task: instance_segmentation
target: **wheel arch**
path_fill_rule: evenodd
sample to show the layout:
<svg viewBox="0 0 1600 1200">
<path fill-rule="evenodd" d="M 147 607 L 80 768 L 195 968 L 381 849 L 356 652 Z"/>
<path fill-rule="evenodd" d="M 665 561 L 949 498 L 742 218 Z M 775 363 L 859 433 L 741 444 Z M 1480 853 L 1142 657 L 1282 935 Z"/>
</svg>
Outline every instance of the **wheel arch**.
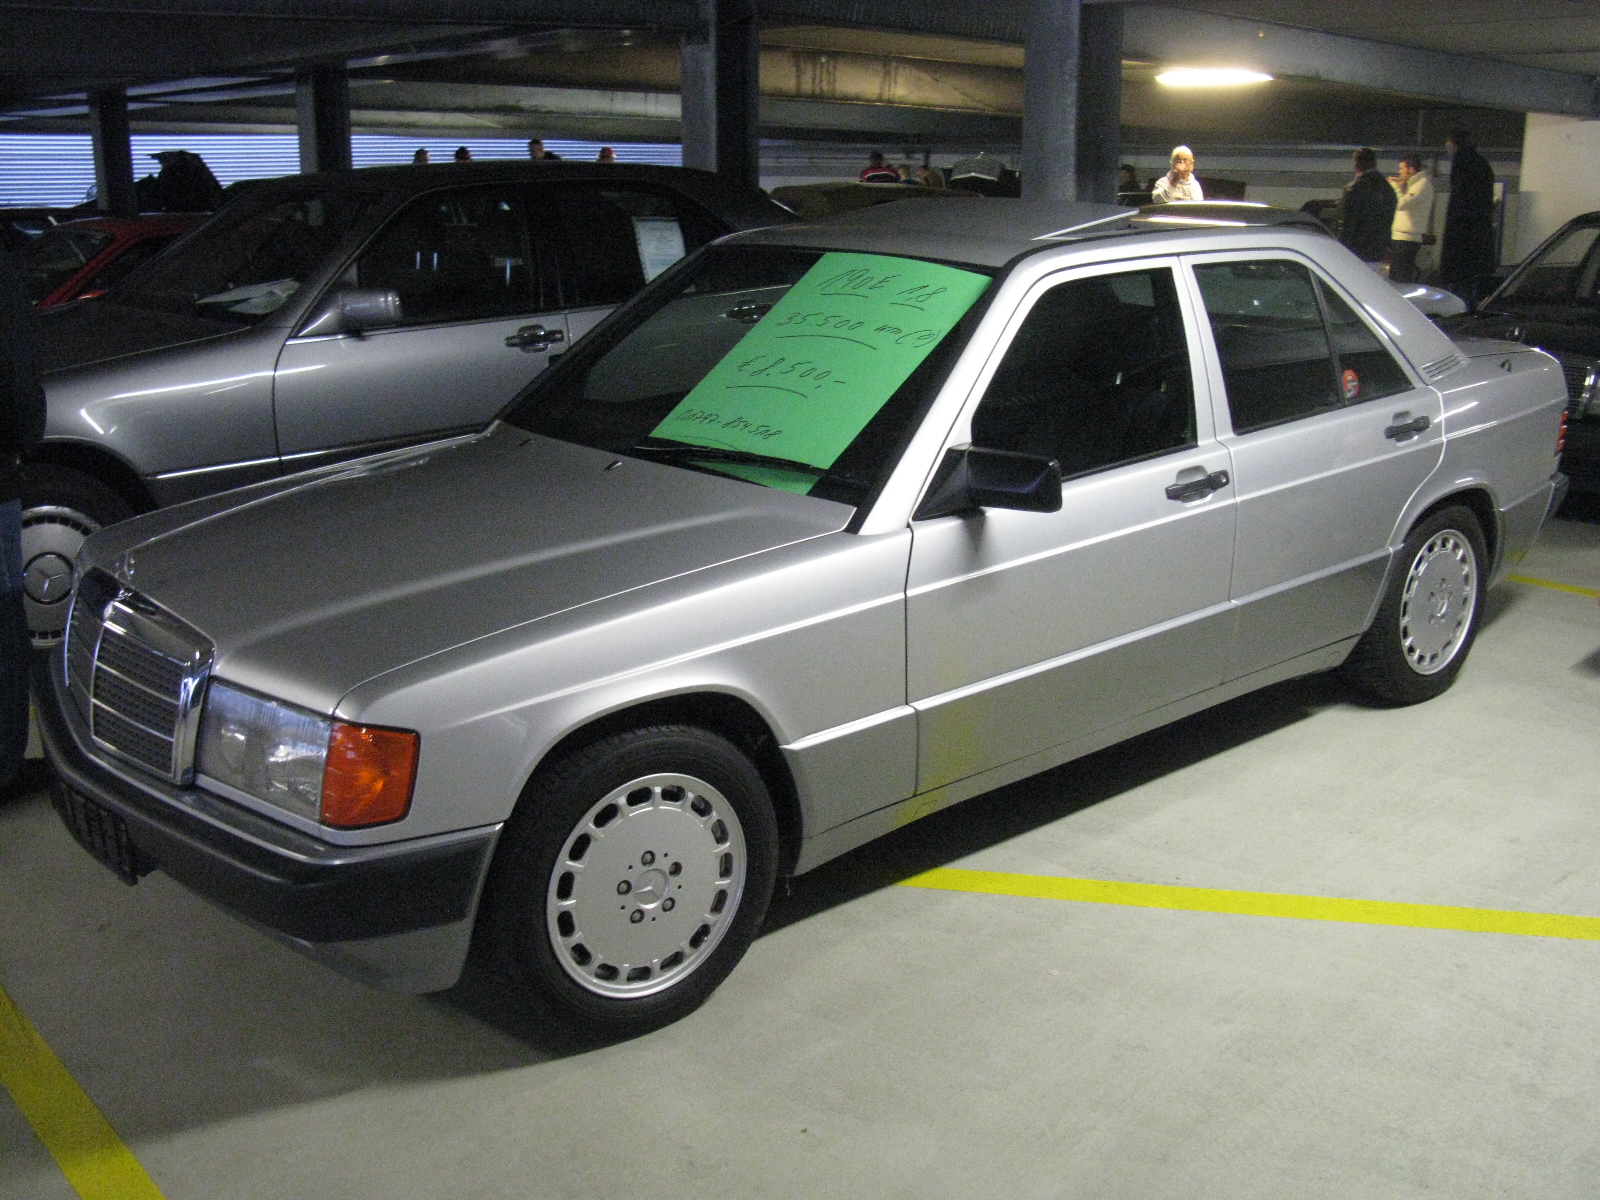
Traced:
<svg viewBox="0 0 1600 1200">
<path fill-rule="evenodd" d="M 1413 527 L 1445 507 L 1460 506 L 1468 508 L 1478 520 L 1485 542 L 1485 548 L 1489 562 L 1488 569 L 1484 571 L 1485 578 L 1492 579 L 1498 569 L 1502 539 L 1500 525 L 1499 510 L 1486 486 L 1477 485 L 1457 489 L 1432 501 L 1407 523 L 1404 531 L 1407 536 Z"/>
<path fill-rule="evenodd" d="M 115 491 L 137 513 L 147 512 L 159 507 L 143 480 L 126 462 L 106 449 L 87 443 L 68 440 L 50 440 L 39 443 L 27 456 L 26 464 L 52 465 L 81 471 Z"/>
<path fill-rule="evenodd" d="M 798 859 L 803 830 L 798 787 L 767 720 L 746 700 L 725 692 L 705 690 L 662 696 L 639 701 L 594 717 L 565 734 L 542 755 L 528 779 L 538 776 L 540 771 L 595 742 L 629 730 L 651 725 L 676 724 L 691 725 L 725 737 L 752 760 L 767 786 L 772 799 L 780 838 L 779 874 L 790 874 Z"/>
</svg>

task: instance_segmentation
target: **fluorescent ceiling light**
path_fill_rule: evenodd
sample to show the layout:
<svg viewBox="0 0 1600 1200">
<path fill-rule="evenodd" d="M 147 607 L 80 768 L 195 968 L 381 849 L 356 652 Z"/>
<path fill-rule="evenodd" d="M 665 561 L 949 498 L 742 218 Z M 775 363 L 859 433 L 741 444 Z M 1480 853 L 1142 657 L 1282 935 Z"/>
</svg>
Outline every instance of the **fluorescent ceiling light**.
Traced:
<svg viewBox="0 0 1600 1200">
<path fill-rule="evenodd" d="M 1204 68 L 1178 67 L 1166 70 L 1156 76 L 1157 82 L 1170 87 L 1201 87 L 1234 86 L 1267 82 L 1273 79 L 1271 75 L 1241 68 Z"/>
</svg>

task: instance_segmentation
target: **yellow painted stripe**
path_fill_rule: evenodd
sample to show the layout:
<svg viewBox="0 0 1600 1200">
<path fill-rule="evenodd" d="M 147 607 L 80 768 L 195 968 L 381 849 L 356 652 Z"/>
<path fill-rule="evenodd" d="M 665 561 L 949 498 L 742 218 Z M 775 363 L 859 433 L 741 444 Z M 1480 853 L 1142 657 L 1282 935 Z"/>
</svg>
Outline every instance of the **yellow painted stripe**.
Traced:
<svg viewBox="0 0 1600 1200">
<path fill-rule="evenodd" d="M 1538 578 L 1518 575 L 1508 575 L 1508 581 L 1591 598 L 1600 597 L 1600 590 L 1584 588 L 1576 586 Z"/>
<path fill-rule="evenodd" d="M 130 1151 L 11 998 L 0 987 L 0 1081 L 82 1200 L 163 1200 L 162 1194 Z"/>
<path fill-rule="evenodd" d="M 1600 940 L 1600 918 L 1516 911 L 1257 892 L 938 868 L 902 881 L 902 886 L 937 890 L 1229 914 L 1589 940 Z"/>
</svg>

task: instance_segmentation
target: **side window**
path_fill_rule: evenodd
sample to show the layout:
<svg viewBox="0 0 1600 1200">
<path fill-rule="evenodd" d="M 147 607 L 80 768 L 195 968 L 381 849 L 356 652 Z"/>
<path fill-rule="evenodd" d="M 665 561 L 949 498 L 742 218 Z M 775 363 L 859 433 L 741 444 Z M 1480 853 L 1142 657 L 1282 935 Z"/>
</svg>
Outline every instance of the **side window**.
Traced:
<svg viewBox="0 0 1600 1200">
<path fill-rule="evenodd" d="M 1197 264 L 1195 268 L 1221 362 L 1233 430 L 1245 433 L 1341 407 L 1342 399 L 1335 387 L 1336 373 L 1315 285 L 1305 266 L 1282 260 Z"/>
<path fill-rule="evenodd" d="M 1340 373 L 1340 387 L 1345 403 L 1356 404 L 1410 390 L 1412 383 L 1380 340 L 1339 295 L 1319 279 L 1318 284 L 1327 309 L 1334 348 Z"/>
<path fill-rule="evenodd" d="M 560 262 L 564 304 L 571 307 L 621 303 L 685 255 L 726 232 L 684 197 L 650 187 L 575 183 L 549 188 L 560 227 L 566 232 Z"/>
<path fill-rule="evenodd" d="M 1067 478 L 1195 445 L 1192 379 L 1181 311 L 1171 268 L 1158 269 L 1092 277 L 1060 284 L 1042 295 L 1024 320 L 972 419 L 973 442 L 984 447 L 1045 455 L 1056 459 Z"/>
<path fill-rule="evenodd" d="M 436 193 L 419 198 L 399 213 L 361 255 L 357 265 L 357 285 L 363 288 L 391 288 L 399 292 L 404 325 L 512 316 L 541 310 L 537 264 L 529 236 L 525 202 L 520 187 L 491 186 Z"/>
<path fill-rule="evenodd" d="M 84 291 L 103 292 L 119 282 L 161 251 L 173 240 L 172 236 L 148 238 L 136 244 L 109 264 L 89 283 L 84 287 Z"/>
</svg>

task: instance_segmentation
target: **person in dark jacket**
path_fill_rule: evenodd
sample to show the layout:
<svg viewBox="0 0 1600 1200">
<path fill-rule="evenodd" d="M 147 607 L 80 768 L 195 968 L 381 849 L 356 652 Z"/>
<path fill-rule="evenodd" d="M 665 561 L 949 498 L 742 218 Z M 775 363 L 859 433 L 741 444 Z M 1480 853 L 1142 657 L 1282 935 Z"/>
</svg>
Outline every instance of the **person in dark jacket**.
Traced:
<svg viewBox="0 0 1600 1200">
<path fill-rule="evenodd" d="M 1356 151 L 1353 160 L 1355 178 L 1345 187 L 1340 206 L 1341 231 L 1339 240 L 1366 262 L 1374 264 L 1382 261 L 1389 247 L 1392 225 L 1396 208 L 1396 195 L 1387 178 L 1376 169 L 1376 154 L 1371 148 L 1364 147 Z"/>
<path fill-rule="evenodd" d="M 38 372 L 38 318 L 21 282 L 5 255 L 0 255 L 0 796 L 14 791 L 20 782 L 28 734 L 30 643 L 23 604 L 21 546 L 21 484 L 20 458 L 40 439 L 45 427 L 46 403 Z"/>
<path fill-rule="evenodd" d="M 1492 168 L 1477 150 L 1471 130 L 1457 129 L 1450 134 L 1445 145 L 1452 157 L 1449 194 L 1440 254 L 1440 277 L 1444 287 L 1472 302 L 1480 279 L 1495 270 L 1495 254 L 1493 219 L 1494 179 Z"/>
</svg>

